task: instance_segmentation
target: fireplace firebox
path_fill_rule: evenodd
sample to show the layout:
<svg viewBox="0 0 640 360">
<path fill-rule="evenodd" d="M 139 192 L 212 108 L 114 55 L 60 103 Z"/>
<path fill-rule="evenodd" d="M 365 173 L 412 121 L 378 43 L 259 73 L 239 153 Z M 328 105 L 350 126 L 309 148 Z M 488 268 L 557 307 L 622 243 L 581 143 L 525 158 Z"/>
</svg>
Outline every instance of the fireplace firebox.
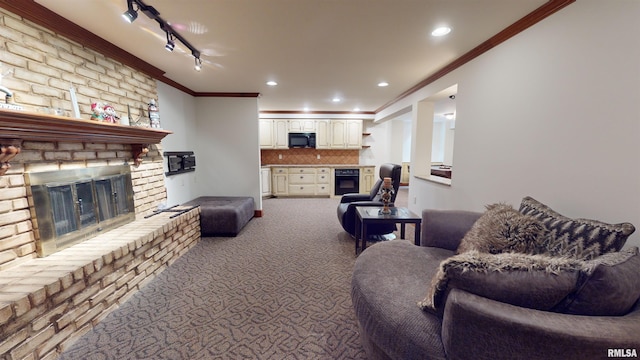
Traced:
<svg viewBox="0 0 640 360">
<path fill-rule="evenodd" d="M 30 189 L 32 209 L 35 213 L 34 226 L 36 237 L 36 245 L 39 256 L 43 257 L 92 237 L 98 233 L 118 227 L 135 220 L 135 214 L 132 183 L 129 165 L 122 165 L 32 173 L 26 173 L 26 182 Z"/>
</svg>

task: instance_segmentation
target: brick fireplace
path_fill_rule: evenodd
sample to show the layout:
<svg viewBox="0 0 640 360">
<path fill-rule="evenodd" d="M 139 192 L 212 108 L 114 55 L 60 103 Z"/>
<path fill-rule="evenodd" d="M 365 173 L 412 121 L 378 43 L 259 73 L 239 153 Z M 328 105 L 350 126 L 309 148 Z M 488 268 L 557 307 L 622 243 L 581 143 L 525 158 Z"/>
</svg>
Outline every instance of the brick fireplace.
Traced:
<svg viewBox="0 0 640 360">
<path fill-rule="evenodd" d="M 41 141 L 25 140 L 18 142 L 19 151 L 11 160 L 9 168 L 0 179 L 0 358 L 15 359 L 55 359 L 62 351 L 130 297 L 140 288 L 196 244 L 200 240 L 199 212 L 197 208 L 172 219 L 170 213 L 161 213 L 145 219 L 160 204 L 167 201 L 160 145 L 151 145 L 146 155 L 141 155 L 135 144 L 70 141 Z M 130 167 L 134 195 L 135 221 L 45 257 L 37 257 L 35 242 L 38 234 L 33 225 L 34 205 L 30 189 L 25 180 L 25 173 L 70 169 L 101 167 L 120 167 L 124 164 Z M 0 113 L 0 130 L 3 126 L 6 115 Z M 8 141 L 0 139 L 0 146 Z"/>
<path fill-rule="evenodd" d="M 0 3 L 0 23 L 3 35 L 0 39 L 2 72 L 11 74 L 2 78 L 2 86 L 13 91 L 13 99 L 24 111 L 0 110 L 0 359 L 14 360 L 23 359 L 55 359 L 66 348 L 197 243 L 200 237 L 198 208 L 172 218 L 169 212 L 145 218 L 167 200 L 160 140 L 171 131 L 90 121 L 91 102 L 100 101 L 111 104 L 119 115 L 128 115 L 132 121 L 144 118 L 143 106 L 151 99 L 158 99 L 156 79 L 163 78 L 163 72 L 124 53 L 110 44 L 96 40 L 99 47 L 88 48 L 82 38 L 72 40 L 47 28 L 45 24 L 62 22 L 55 14 L 41 11 L 39 5 L 31 2 L 7 1 Z M 24 174 L 123 165 L 130 166 L 135 216 L 134 221 L 44 257 L 38 257 L 36 249 L 37 230 L 34 226 L 34 203 Z M 70 87 L 74 87 L 81 119 L 71 118 L 74 110 L 70 96 Z M 67 23 L 72 29 L 69 34 L 76 36 L 82 32 Z M 44 22 L 38 25 L 24 17 Z"/>
</svg>

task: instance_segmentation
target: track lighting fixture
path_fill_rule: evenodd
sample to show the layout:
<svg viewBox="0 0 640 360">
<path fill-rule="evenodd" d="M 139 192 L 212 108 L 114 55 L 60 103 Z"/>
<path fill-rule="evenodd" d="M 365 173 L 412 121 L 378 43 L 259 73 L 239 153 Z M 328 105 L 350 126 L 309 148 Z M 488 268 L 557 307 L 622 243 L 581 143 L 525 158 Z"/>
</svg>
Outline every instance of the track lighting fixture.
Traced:
<svg viewBox="0 0 640 360">
<path fill-rule="evenodd" d="M 169 31 L 166 32 L 167 38 L 167 44 L 165 45 L 165 49 L 170 52 L 171 52 L 174 50 L 175 46 L 175 41 L 171 32 Z"/>
<path fill-rule="evenodd" d="M 137 11 L 133 9 L 133 0 L 127 0 L 128 10 L 124 12 L 122 16 L 127 22 L 131 23 L 136 20 L 138 15 Z"/>
<path fill-rule="evenodd" d="M 132 22 L 138 17 L 138 11 L 142 11 L 148 18 L 155 20 L 159 24 L 161 29 L 166 33 L 167 41 L 165 48 L 168 51 L 172 51 L 175 47 L 175 40 L 180 41 L 184 46 L 190 50 L 195 60 L 195 70 L 200 71 L 202 67 L 202 61 L 200 57 L 200 52 L 191 44 L 171 27 L 165 20 L 160 17 L 160 14 L 154 7 L 146 5 L 142 0 L 127 0 L 127 4 L 128 10 L 122 15 L 128 22 Z M 137 4 L 137 10 L 134 10 L 133 4 Z"/>
</svg>

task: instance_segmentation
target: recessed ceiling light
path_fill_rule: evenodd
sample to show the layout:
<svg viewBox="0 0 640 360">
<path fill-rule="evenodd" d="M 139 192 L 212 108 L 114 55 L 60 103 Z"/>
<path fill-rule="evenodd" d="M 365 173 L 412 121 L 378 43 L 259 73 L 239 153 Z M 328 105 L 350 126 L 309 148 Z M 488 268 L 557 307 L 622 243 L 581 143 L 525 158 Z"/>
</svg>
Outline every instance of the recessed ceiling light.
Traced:
<svg viewBox="0 0 640 360">
<path fill-rule="evenodd" d="M 352 110 L 355 112 L 359 112 L 360 110 L 360 108 L 358 107 L 356 107 Z"/>
<path fill-rule="evenodd" d="M 385 87 L 389 85 L 389 83 L 384 81 L 378 83 L 378 87 Z"/>
<path fill-rule="evenodd" d="M 341 101 L 341 99 L 337 97 L 334 97 L 332 100 L 332 102 L 336 102 L 336 103 Z"/>
<path fill-rule="evenodd" d="M 276 86 L 279 84 L 275 81 L 268 81 L 267 80 L 266 85 L 271 86 Z"/>
<path fill-rule="evenodd" d="M 447 27 L 438 27 L 431 32 L 431 35 L 435 37 L 443 36 L 448 34 L 451 32 L 451 28 Z"/>
</svg>

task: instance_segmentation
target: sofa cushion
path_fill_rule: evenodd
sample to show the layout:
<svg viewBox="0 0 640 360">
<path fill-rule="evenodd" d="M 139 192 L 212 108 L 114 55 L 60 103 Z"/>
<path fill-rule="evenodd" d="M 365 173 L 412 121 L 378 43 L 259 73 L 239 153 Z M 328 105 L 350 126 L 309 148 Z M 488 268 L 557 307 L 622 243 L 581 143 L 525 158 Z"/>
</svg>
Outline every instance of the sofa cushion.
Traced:
<svg viewBox="0 0 640 360">
<path fill-rule="evenodd" d="M 640 256 L 637 246 L 614 253 L 609 253 L 585 262 L 584 279 L 576 292 L 561 306 L 557 310 L 561 312 L 580 315 L 605 316 L 619 316 L 628 313 L 640 297 Z"/>
<path fill-rule="evenodd" d="M 452 257 L 443 261 L 437 274 L 433 277 L 426 298 L 417 304 L 422 308 L 430 312 L 439 313 L 445 301 L 449 288 L 458 288 L 484 297 L 518 306 L 541 310 L 551 310 L 559 304 L 570 294 L 574 292 L 583 265 L 582 261 L 566 258 L 516 253 L 487 254 L 472 250 Z"/>
<path fill-rule="evenodd" d="M 629 223 L 610 224 L 594 220 L 569 218 L 556 212 L 546 205 L 530 197 L 524 197 L 519 208 L 521 213 L 535 217 L 548 229 L 548 250 L 551 255 L 569 256 L 579 259 L 589 260 L 607 252 L 619 251 L 624 245 L 628 237 L 635 231 L 635 227 Z"/>
<path fill-rule="evenodd" d="M 458 254 L 468 251 L 475 250 L 482 252 L 495 254 L 505 252 L 538 253 L 544 245 L 546 231 L 543 225 L 533 217 L 524 215 L 509 205 L 503 204 L 486 205 L 486 210 L 462 239 L 457 250 Z"/>
</svg>

